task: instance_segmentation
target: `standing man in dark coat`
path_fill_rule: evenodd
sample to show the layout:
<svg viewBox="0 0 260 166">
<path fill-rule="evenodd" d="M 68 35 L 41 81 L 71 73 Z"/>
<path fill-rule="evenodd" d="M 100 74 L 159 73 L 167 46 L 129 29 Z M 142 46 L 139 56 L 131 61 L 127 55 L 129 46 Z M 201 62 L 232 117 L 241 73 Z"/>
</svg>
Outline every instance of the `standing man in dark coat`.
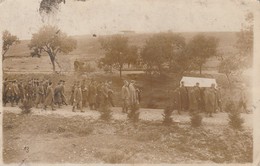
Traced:
<svg viewBox="0 0 260 166">
<path fill-rule="evenodd" d="M 35 105 L 37 109 L 39 107 L 37 106 L 41 103 L 42 105 L 44 101 L 44 90 L 42 82 L 37 83 L 38 85 L 36 89 L 36 98 Z"/>
<path fill-rule="evenodd" d="M 84 112 L 82 108 L 82 94 L 81 87 L 79 82 L 77 82 L 74 92 L 73 106 L 72 111 L 75 112 L 75 108 L 76 106 L 81 110 L 79 111 Z"/>
<path fill-rule="evenodd" d="M 81 86 L 82 94 L 82 106 L 83 108 L 87 107 L 88 97 L 88 89 L 86 84 L 86 80 L 84 79 L 82 82 Z"/>
<path fill-rule="evenodd" d="M 66 81 L 62 80 L 61 88 L 61 92 L 62 104 L 68 105 L 67 100 L 65 94 L 65 82 Z"/>
<path fill-rule="evenodd" d="M 56 87 L 54 89 L 54 104 L 57 104 L 59 108 L 60 108 L 60 107 L 62 103 L 62 99 L 61 95 L 62 85 L 61 86 L 62 82 L 60 79 L 60 81 Z"/>
<path fill-rule="evenodd" d="M 89 106 L 91 110 L 95 109 L 96 97 L 96 90 L 95 83 L 92 79 L 88 89 L 88 98 Z"/>
<path fill-rule="evenodd" d="M 205 98 L 206 110 L 208 116 L 211 117 L 212 117 L 212 113 L 216 110 L 216 100 L 217 102 L 216 97 L 215 88 L 215 84 L 212 84 L 210 88 L 206 90 L 205 94 Z"/>
<path fill-rule="evenodd" d="M 190 95 L 190 100 L 189 98 L 190 104 L 189 102 L 190 108 L 191 113 L 192 113 L 201 111 L 200 110 L 201 94 L 200 90 L 199 83 L 195 83 L 197 84 L 192 88 Z"/>
<path fill-rule="evenodd" d="M 49 82 L 49 84 L 46 91 L 46 96 L 44 104 L 44 110 L 46 110 L 47 106 L 48 106 L 50 105 L 53 111 L 55 110 L 54 107 L 54 91 L 52 86 L 53 86 L 52 82 Z"/>
<path fill-rule="evenodd" d="M 121 95 L 123 103 L 122 106 L 122 111 L 123 113 L 127 113 L 128 112 L 129 102 L 130 94 L 128 85 L 129 85 L 127 81 L 125 79 L 124 81 L 124 86 L 122 88 Z"/>
<path fill-rule="evenodd" d="M 17 106 L 18 105 L 19 99 L 19 89 L 17 83 L 17 82 L 15 79 L 12 83 L 11 89 L 12 93 L 12 99 L 13 103 L 12 101 L 12 106 L 15 106 L 13 105 L 15 101 Z"/>
<path fill-rule="evenodd" d="M 177 110 L 179 115 L 180 114 L 182 113 L 180 113 L 181 109 L 181 95 L 180 88 L 176 88 L 173 92 L 172 101 L 172 106 L 173 110 Z"/>
<path fill-rule="evenodd" d="M 184 81 L 182 81 L 180 87 L 180 97 L 181 101 L 180 102 L 180 106 L 182 111 L 186 111 L 189 110 L 189 95 L 187 87 L 185 87 Z"/>
<path fill-rule="evenodd" d="M 19 98 L 23 104 L 23 102 L 25 97 L 25 92 L 24 85 L 22 81 L 21 80 L 18 84 L 19 94 Z"/>
</svg>

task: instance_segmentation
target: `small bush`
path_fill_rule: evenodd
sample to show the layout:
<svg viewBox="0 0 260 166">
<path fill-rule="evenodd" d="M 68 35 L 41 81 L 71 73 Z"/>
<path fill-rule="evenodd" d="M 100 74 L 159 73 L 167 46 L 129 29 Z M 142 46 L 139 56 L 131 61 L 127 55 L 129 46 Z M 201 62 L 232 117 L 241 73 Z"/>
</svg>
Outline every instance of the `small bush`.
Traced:
<svg viewBox="0 0 260 166">
<path fill-rule="evenodd" d="M 234 111 L 234 110 L 230 112 L 228 116 L 229 118 L 229 125 L 234 129 L 241 130 L 242 128 L 242 126 L 244 122 L 244 120 L 241 116 L 239 111 Z"/>
<path fill-rule="evenodd" d="M 164 109 L 164 113 L 162 114 L 163 116 L 163 124 L 167 125 L 172 124 L 172 120 L 173 121 L 171 117 L 172 113 L 172 111 L 170 107 L 169 106 Z"/>
<path fill-rule="evenodd" d="M 229 123 L 230 127 L 234 128 L 232 129 L 236 129 L 241 130 L 242 129 L 242 125 L 244 122 L 244 121 L 240 114 L 239 110 L 236 109 L 235 106 L 234 102 L 231 100 L 229 100 L 226 105 L 226 108 L 225 108 L 228 113 L 229 111 L 229 116 L 228 114 L 229 119 Z"/>
<path fill-rule="evenodd" d="M 28 100 L 24 100 L 21 106 L 20 105 L 20 109 L 22 109 L 22 113 L 21 111 L 22 114 L 27 114 L 31 113 L 32 106 L 32 104 L 33 106 L 32 101 Z"/>
<path fill-rule="evenodd" d="M 197 127 L 201 126 L 202 122 L 202 116 L 199 114 L 197 113 L 195 113 L 191 115 L 191 126 L 193 127 Z"/>
<path fill-rule="evenodd" d="M 99 110 L 100 114 L 100 119 L 107 121 L 109 121 L 112 117 L 111 111 L 108 105 L 108 103 L 102 103 L 100 106 Z"/>
<path fill-rule="evenodd" d="M 235 105 L 233 101 L 229 99 L 226 103 L 225 108 L 226 113 L 227 112 L 231 112 L 235 110 Z"/>
<path fill-rule="evenodd" d="M 118 152 L 111 152 L 113 153 L 109 153 L 104 159 L 105 162 L 108 163 L 113 164 L 122 163 L 125 157 L 126 156 L 122 153 Z"/>
<path fill-rule="evenodd" d="M 132 106 L 131 104 L 130 111 L 128 114 L 129 121 L 130 120 L 133 122 L 138 122 L 139 120 L 139 116 L 140 112 L 139 114 L 139 108 L 137 104 L 133 104 Z"/>
</svg>

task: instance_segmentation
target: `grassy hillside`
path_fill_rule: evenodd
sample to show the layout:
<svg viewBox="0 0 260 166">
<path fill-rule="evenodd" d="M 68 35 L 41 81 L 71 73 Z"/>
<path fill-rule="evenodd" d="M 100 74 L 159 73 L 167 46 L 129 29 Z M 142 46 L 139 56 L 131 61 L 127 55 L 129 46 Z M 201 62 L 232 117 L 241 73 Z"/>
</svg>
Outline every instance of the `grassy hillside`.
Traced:
<svg viewBox="0 0 260 166">
<path fill-rule="evenodd" d="M 8 71 L 30 71 L 34 70 L 41 71 L 51 71 L 51 66 L 49 58 L 45 55 L 44 57 L 40 58 L 34 58 L 30 57 L 30 51 L 28 47 L 30 40 L 23 40 L 20 44 L 12 46 L 7 54 L 7 58 L 3 64 L 3 68 Z M 107 37 L 105 36 L 101 36 L 95 37 L 88 35 L 84 35 L 82 36 L 73 36 L 77 41 L 77 49 L 67 55 L 59 55 L 58 58 L 64 56 L 67 58 L 60 58 L 59 60 L 64 69 L 71 71 L 73 70 L 73 62 L 77 59 L 85 59 L 89 60 L 94 61 L 98 59 L 104 55 L 104 51 L 101 48 L 100 44 L 98 40 L 99 37 Z M 234 46 L 236 39 L 236 32 L 206 32 L 202 34 L 209 36 L 213 36 L 219 39 L 219 51 L 223 53 L 224 55 L 228 55 L 235 51 Z M 129 39 L 130 45 L 136 45 L 141 48 L 145 43 L 146 40 L 154 34 L 148 34 L 136 34 L 126 35 Z M 208 60 L 207 64 L 205 64 L 206 69 L 213 69 L 217 67 L 218 62 L 215 57 Z M 195 35 L 199 33 L 184 32 L 180 34 L 185 37 L 187 42 Z"/>
</svg>

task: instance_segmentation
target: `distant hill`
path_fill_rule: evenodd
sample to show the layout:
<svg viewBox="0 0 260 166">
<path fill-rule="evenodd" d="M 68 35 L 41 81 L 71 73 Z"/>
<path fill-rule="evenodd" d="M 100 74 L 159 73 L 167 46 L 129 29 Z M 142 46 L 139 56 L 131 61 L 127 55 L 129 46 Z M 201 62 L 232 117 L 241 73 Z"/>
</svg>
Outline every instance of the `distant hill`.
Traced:
<svg viewBox="0 0 260 166">
<path fill-rule="evenodd" d="M 75 59 L 85 59 L 94 60 L 99 58 L 103 56 L 104 52 L 101 48 L 100 44 L 98 40 L 99 37 L 107 37 L 105 36 L 100 36 L 94 37 L 90 35 L 84 35 L 80 36 L 73 36 L 77 41 L 77 49 L 65 56 L 67 57 L 65 61 L 70 64 L 63 64 L 69 68 L 71 68 L 73 63 Z M 30 56 L 30 51 L 28 47 L 30 40 L 22 40 L 20 44 L 12 46 L 5 56 L 9 57 L 4 61 L 4 68 L 17 68 L 12 65 L 17 65 L 20 60 L 18 59 L 22 58 L 23 68 L 27 69 L 26 65 L 28 64 L 25 61 L 32 58 Z M 237 32 L 199 32 L 207 36 L 211 36 L 215 37 L 219 39 L 219 49 L 225 56 L 235 51 L 234 46 L 237 39 Z M 122 34 L 129 38 L 129 45 L 136 45 L 142 48 L 146 40 L 154 34 L 152 33 L 144 33 L 142 34 L 135 33 L 131 34 Z M 195 35 L 200 33 L 190 32 L 182 32 L 181 35 L 188 41 Z M 45 62 L 49 64 L 49 60 L 47 56 L 43 58 L 47 60 L 32 60 L 36 63 L 40 62 L 35 66 L 41 66 L 41 64 Z M 217 66 L 214 59 L 209 60 L 209 65 L 213 67 Z"/>
</svg>

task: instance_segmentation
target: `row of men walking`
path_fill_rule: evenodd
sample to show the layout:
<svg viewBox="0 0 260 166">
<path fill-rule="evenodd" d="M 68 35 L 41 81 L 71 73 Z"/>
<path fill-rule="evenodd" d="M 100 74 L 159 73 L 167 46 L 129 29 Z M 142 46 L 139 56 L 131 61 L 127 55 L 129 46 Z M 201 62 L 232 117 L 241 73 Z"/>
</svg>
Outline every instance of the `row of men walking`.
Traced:
<svg viewBox="0 0 260 166">
<path fill-rule="evenodd" d="M 198 82 L 196 85 L 190 89 L 186 88 L 184 82 L 181 82 L 181 85 L 173 91 L 170 102 L 170 107 L 171 105 L 172 110 L 178 110 L 179 115 L 181 111 L 190 111 L 190 113 L 199 112 L 204 112 L 210 117 L 214 116 L 213 115 L 217 110 L 222 111 L 222 107 L 221 96 L 220 90 L 216 88 L 215 84 L 212 84 L 210 88 L 201 88 Z"/>
<path fill-rule="evenodd" d="M 48 80 L 43 80 L 41 81 L 37 79 L 32 79 L 27 82 L 20 81 L 14 80 L 8 80 L 6 79 L 3 83 L 3 101 L 4 107 L 8 103 L 10 103 L 12 107 L 19 104 L 19 102 L 30 101 L 37 109 L 39 104 L 43 106 L 41 107 L 45 110 L 50 106 L 52 110 L 55 110 L 55 105 L 59 107 L 70 104 L 74 107 L 72 109 L 74 112 L 76 107 L 83 112 L 83 108 L 88 106 L 93 110 L 99 108 L 102 102 L 106 102 L 114 106 L 113 98 L 112 97 L 113 91 L 111 88 L 112 81 L 101 82 L 97 82 L 92 79 L 89 84 L 84 79 L 80 84 L 80 81 L 75 82 L 71 89 L 71 95 L 68 102 L 65 95 L 65 81 L 61 79 L 55 87 L 52 82 Z"/>
</svg>

